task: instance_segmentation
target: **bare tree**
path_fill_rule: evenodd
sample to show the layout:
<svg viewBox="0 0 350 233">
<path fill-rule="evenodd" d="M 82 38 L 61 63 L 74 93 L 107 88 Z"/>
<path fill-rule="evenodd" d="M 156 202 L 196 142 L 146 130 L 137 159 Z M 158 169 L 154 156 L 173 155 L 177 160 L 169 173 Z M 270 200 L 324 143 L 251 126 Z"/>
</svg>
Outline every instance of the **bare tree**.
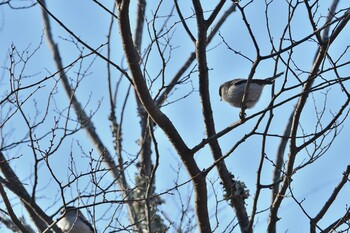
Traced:
<svg viewBox="0 0 350 233">
<path fill-rule="evenodd" d="M 349 112 L 349 29 L 350 9 L 348 4 L 335 0 L 331 3 L 317 1 L 219 1 L 209 3 L 197 0 L 187 1 L 140 1 L 118 0 L 109 4 L 95 0 L 78 4 L 67 2 L 63 11 L 54 3 L 43 0 L 23 2 L 9 0 L 0 3 L 5 11 L 20 16 L 25 12 L 41 13 L 42 25 L 30 25 L 42 29 L 42 34 L 33 33 L 36 42 L 21 37 L 21 43 L 30 44 L 23 48 L 15 42 L 1 45 L 6 48 L 1 80 L 0 105 L 1 146 L 0 151 L 0 193 L 2 200 L 0 218 L 3 227 L 15 232 L 62 232 L 57 223 L 64 216 L 66 207 L 73 206 L 82 211 L 97 232 L 259 232 L 263 230 L 271 233 L 292 230 L 316 232 L 350 232 L 350 217 L 348 204 L 350 165 L 344 143 L 347 139 L 347 119 Z M 248 80 L 240 109 L 234 109 L 227 104 L 219 102 L 218 87 L 238 74 L 246 75 Z M 251 81 L 256 77 L 271 76 L 283 71 L 284 75 L 275 81 L 268 96 L 266 89 L 256 108 L 245 109 Z M 71 17 L 68 6 L 76 11 Z M 323 192 L 315 191 L 316 186 Z"/>
</svg>

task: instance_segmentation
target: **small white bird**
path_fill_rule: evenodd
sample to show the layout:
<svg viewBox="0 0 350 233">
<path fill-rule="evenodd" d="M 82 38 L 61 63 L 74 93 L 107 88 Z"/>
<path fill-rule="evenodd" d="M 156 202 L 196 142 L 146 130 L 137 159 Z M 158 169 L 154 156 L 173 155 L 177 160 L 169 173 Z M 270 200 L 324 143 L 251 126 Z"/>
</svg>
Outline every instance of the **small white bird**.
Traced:
<svg viewBox="0 0 350 233">
<path fill-rule="evenodd" d="M 81 211 L 73 206 L 71 206 L 64 208 L 61 212 L 62 215 L 64 215 L 63 218 L 58 221 L 57 226 L 65 233 L 93 233 L 95 232 L 92 226 L 87 220 L 81 212 Z"/>
<path fill-rule="evenodd" d="M 244 93 L 247 81 L 247 79 L 233 79 L 222 84 L 219 89 L 219 94 L 221 98 L 220 100 L 224 100 L 233 106 L 240 108 L 241 106 Z M 249 88 L 248 95 L 245 102 L 246 108 L 252 108 L 258 101 L 261 95 L 264 86 L 267 85 L 272 84 L 277 77 L 281 76 L 285 72 L 281 72 L 272 77 L 264 79 L 252 79 L 250 83 Z"/>
</svg>

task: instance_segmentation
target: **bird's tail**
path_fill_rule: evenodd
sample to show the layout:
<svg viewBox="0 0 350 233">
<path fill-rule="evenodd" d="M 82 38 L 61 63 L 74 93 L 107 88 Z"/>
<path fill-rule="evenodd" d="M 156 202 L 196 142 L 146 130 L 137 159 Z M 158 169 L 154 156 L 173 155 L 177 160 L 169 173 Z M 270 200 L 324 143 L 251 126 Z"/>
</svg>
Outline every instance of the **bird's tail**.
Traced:
<svg viewBox="0 0 350 233">
<path fill-rule="evenodd" d="M 285 72 L 281 72 L 271 77 L 264 79 L 271 84 L 272 84 L 275 79 L 283 75 L 284 73 Z"/>
</svg>

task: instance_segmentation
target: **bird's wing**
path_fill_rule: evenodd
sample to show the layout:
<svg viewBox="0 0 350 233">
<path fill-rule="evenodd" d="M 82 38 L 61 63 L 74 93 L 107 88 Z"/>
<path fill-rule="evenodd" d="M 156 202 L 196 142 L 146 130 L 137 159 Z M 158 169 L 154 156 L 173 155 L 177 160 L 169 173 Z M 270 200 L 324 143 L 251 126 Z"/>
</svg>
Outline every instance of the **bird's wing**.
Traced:
<svg viewBox="0 0 350 233">
<path fill-rule="evenodd" d="M 272 84 L 272 80 L 258 79 L 252 79 L 250 82 L 250 84 L 254 83 L 256 84 L 263 85 L 268 84 Z M 239 85 L 247 83 L 247 79 L 239 79 L 237 80 L 232 80 L 232 85 L 236 86 Z"/>
<path fill-rule="evenodd" d="M 230 82 L 230 86 L 231 85 L 237 86 L 237 85 L 246 83 L 248 81 L 245 79 L 235 79 L 228 82 Z"/>
<path fill-rule="evenodd" d="M 85 219 L 81 219 L 82 223 L 83 222 L 90 228 L 91 232 L 95 232 L 93 227 L 92 227 L 91 223 L 84 218 Z"/>
<path fill-rule="evenodd" d="M 89 226 L 89 228 L 93 231 L 91 232 L 95 232 L 93 230 L 93 228 L 91 224 L 82 213 L 79 209 L 78 211 L 78 215 L 79 219 L 87 225 Z"/>
</svg>

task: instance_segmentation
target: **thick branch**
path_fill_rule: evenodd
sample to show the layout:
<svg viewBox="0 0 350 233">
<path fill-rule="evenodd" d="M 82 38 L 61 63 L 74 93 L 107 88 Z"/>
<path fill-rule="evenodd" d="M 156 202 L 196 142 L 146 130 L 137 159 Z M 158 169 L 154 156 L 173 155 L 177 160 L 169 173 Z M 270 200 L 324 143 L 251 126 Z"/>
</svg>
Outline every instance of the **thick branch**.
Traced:
<svg viewBox="0 0 350 233">
<path fill-rule="evenodd" d="M 20 230 L 20 231 L 24 233 L 28 233 L 30 231 L 28 231 L 17 217 L 13 210 L 10 202 L 5 191 L 3 186 L 1 182 L 0 183 L 0 194 L 4 202 L 8 213 L 11 219 L 14 223 Z"/>
<path fill-rule="evenodd" d="M 205 126 L 206 128 L 207 136 L 210 137 L 216 134 L 215 126 L 213 118 L 213 114 L 211 106 L 209 90 L 209 84 L 206 52 L 207 40 L 207 26 L 199 0 L 193 0 L 193 3 L 196 14 L 198 33 L 198 39 L 196 43 L 196 54 L 199 72 L 199 88 Z M 249 221 L 245 206 L 243 197 L 240 195 L 235 195 L 235 190 L 231 174 L 228 170 L 223 159 L 216 166 L 219 174 L 231 203 L 235 209 L 239 224 L 241 228 L 242 232 L 246 232 Z M 217 140 L 215 139 L 209 143 L 213 156 L 216 161 L 221 159 L 223 155 L 221 149 Z M 220 9 L 222 5 L 220 5 L 215 9 Z M 210 22 L 214 21 L 211 17 Z"/>
<path fill-rule="evenodd" d="M 45 213 L 32 199 L 20 181 L 15 173 L 10 166 L 2 152 L 0 150 L 0 170 L 6 178 L 6 180 L 1 180 L 1 182 L 5 184 L 8 189 L 9 189 L 18 196 L 35 224 L 40 231 L 44 231 L 47 227 L 49 225 L 53 222 L 51 218 L 45 214 Z M 53 227 L 56 232 L 60 232 L 59 228 L 56 226 Z"/>
<path fill-rule="evenodd" d="M 207 232 L 207 229 L 202 226 L 206 226 L 210 223 L 202 221 L 208 220 L 208 215 L 206 203 L 206 198 L 202 198 L 201 194 L 206 192 L 206 186 L 205 179 L 194 160 L 191 152 L 168 117 L 160 111 L 151 97 L 141 71 L 138 61 L 138 55 L 132 39 L 129 17 L 129 0 L 124 0 L 119 6 L 119 23 L 121 36 L 124 50 L 128 65 L 132 75 L 132 80 L 137 94 L 143 106 L 152 119 L 165 133 L 175 148 L 182 160 L 193 181 L 195 190 L 195 202 L 199 228 L 200 228 L 202 232 Z"/>
<path fill-rule="evenodd" d="M 67 94 L 70 99 L 74 109 L 78 117 L 79 123 L 85 128 L 88 135 L 100 155 L 102 156 L 103 160 L 117 183 L 123 191 L 123 196 L 129 199 L 130 193 L 129 194 L 127 183 L 124 177 L 125 176 L 121 176 L 120 172 L 111 154 L 106 148 L 98 135 L 94 126 L 91 120 L 88 116 L 85 111 L 81 106 L 78 100 L 75 95 L 74 91 L 71 87 L 63 68 L 63 65 L 58 47 L 54 41 L 52 37 L 51 29 L 48 12 L 46 5 L 45 0 L 41 0 L 43 21 L 45 26 L 48 46 L 51 50 L 57 68 L 65 90 Z M 128 202 L 129 217 L 134 225 L 138 222 L 132 202 Z"/>
<path fill-rule="evenodd" d="M 268 227 L 268 232 L 272 233 L 276 231 L 276 222 L 278 221 L 277 212 L 285 195 L 286 191 L 290 184 L 292 175 L 293 175 L 295 158 L 299 150 L 296 143 L 298 129 L 300 118 L 309 95 L 309 90 L 311 89 L 318 72 L 319 68 L 327 54 L 327 49 L 332 43 L 346 25 L 350 18 L 350 11 L 348 10 L 345 14 L 343 19 L 339 23 L 337 28 L 332 32 L 334 33 L 326 40 L 322 43 L 328 46 L 323 48 L 321 44 L 318 51 L 312 68 L 308 80 L 304 85 L 301 94 L 301 96 L 295 108 L 292 122 L 290 138 L 291 138 L 290 147 L 290 151 L 288 157 L 288 162 L 286 168 L 286 173 L 282 183 L 280 191 L 277 196 L 272 205 L 270 212 L 270 221 Z"/>
</svg>

